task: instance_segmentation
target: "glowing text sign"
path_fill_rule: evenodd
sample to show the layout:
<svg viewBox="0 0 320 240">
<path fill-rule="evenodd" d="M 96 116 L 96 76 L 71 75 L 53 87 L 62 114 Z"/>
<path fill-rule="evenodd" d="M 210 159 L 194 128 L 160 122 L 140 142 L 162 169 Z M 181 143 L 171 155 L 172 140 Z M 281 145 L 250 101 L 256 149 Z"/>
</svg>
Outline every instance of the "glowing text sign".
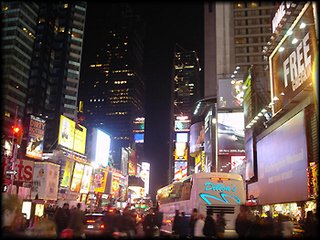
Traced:
<svg viewBox="0 0 320 240">
<path fill-rule="evenodd" d="M 213 199 L 221 202 L 227 204 L 231 204 L 230 200 L 238 204 L 240 204 L 240 198 L 235 194 L 237 190 L 236 186 L 232 184 L 229 186 L 222 183 L 218 183 L 206 182 L 204 185 L 204 193 L 200 193 L 199 195 L 203 201 L 204 200 L 207 204 L 211 204 L 211 201 L 208 199 Z M 216 192 L 220 194 L 217 196 Z M 209 192 L 214 192 L 212 193 Z M 212 194 L 214 193 L 215 195 Z"/>
</svg>

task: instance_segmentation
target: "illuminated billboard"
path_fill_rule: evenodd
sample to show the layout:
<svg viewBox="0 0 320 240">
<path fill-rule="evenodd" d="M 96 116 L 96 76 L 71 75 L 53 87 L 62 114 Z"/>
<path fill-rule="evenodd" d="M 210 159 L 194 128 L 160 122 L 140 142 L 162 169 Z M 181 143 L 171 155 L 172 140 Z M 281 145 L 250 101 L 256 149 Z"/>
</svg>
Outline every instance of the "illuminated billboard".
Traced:
<svg viewBox="0 0 320 240">
<path fill-rule="evenodd" d="M 42 159 L 43 150 L 43 146 L 45 129 L 45 120 L 41 119 L 32 115 L 31 114 L 30 119 L 27 144 L 26 152 L 26 156 L 31 158 L 38 159 Z"/>
<path fill-rule="evenodd" d="M 257 149 L 258 183 L 259 189 L 261 189 L 259 196 L 259 203 L 264 204 L 299 201 L 304 201 L 308 200 L 308 182 L 306 169 L 308 168 L 308 155 L 304 112 L 301 111 L 278 128 L 257 142 Z M 277 190 L 275 194 L 275 189 Z"/>
<path fill-rule="evenodd" d="M 65 187 L 69 187 L 71 182 L 71 177 L 74 165 L 75 162 L 73 161 L 66 160 L 66 161 L 63 173 L 63 177 L 61 181 L 60 186 Z"/>
<path fill-rule="evenodd" d="M 72 179 L 71 186 L 71 191 L 80 192 L 80 188 L 82 180 L 82 176 L 84 171 L 84 165 L 77 162 L 76 161 L 74 168 Z"/>
<path fill-rule="evenodd" d="M 141 165 L 141 169 L 140 176 L 141 178 L 144 182 L 144 195 L 149 194 L 149 189 L 150 173 L 150 163 L 146 162 L 142 162 Z"/>
<path fill-rule="evenodd" d="M 138 133 L 134 134 L 134 139 L 135 143 L 144 143 L 144 133 Z"/>
<path fill-rule="evenodd" d="M 105 191 L 107 180 L 108 172 L 104 171 L 98 171 L 100 172 L 95 172 L 93 176 L 93 180 L 94 192 L 97 192 L 104 193 Z"/>
<path fill-rule="evenodd" d="M 190 127 L 190 122 L 191 122 L 188 118 L 187 116 L 178 116 L 177 118 L 176 116 L 175 125 L 175 131 L 189 131 Z"/>
<path fill-rule="evenodd" d="M 312 84 L 317 82 L 316 80 L 318 65 L 316 61 L 318 53 L 318 44 L 315 26 L 314 11 L 311 2 L 308 2 L 304 7 L 300 15 L 300 19 L 297 19 L 290 29 L 292 33 L 290 36 L 285 35 L 269 58 L 270 73 L 271 95 L 274 103 L 273 107 L 274 115 L 282 109 L 287 108 L 289 104 L 296 101 L 301 103 L 302 95 L 309 94 L 310 90 L 312 91 Z"/>
<path fill-rule="evenodd" d="M 177 132 L 176 135 L 176 142 L 183 142 L 187 143 L 188 141 L 188 133 L 181 132 Z"/>
<path fill-rule="evenodd" d="M 60 123 L 58 139 L 58 144 L 67 148 L 73 150 L 82 154 L 85 154 L 86 140 L 87 129 L 81 125 L 79 123 L 77 127 L 76 126 L 75 122 L 68 118 L 62 115 L 60 117 Z"/>
<path fill-rule="evenodd" d="M 185 142 L 176 142 L 175 145 L 175 149 L 174 154 L 175 160 L 185 160 L 185 162 L 188 158 L 188 152 L 187 143 Z"/>
<path fill-rule="evenodd" d="M 94 142 L 93 146 L 95 146 L 93 153 L 93 158 L 96 163 L 104 167 L 107 167 L 108 165 L 110 148 L 111 140 L 111 136 L 104 132 L 99 129 L 95 129 L 94 132 Z"/>
<path fill-rule="evenodd" d="M 204 140 L 204 123 L 202 122 L 198 122 L 193 124 L 192 124 L 190 128 L 190 155 L 194 157 L 201 149 L 202 146 L 203 148 Z"/>
<path fill-rule="evenodd" d="M 175 163 L 175 167 L 174 180 L 180 180 L 182 178 L 187 176 L 187 162 L 185 161 L 176 161 Z"/>
<path fill-rule="evenodd" d="M 218 143 L 219 155 L 229 155 L 235 153 L 245 153 L 244 134 L 244 112 L 227 112 L 225 113 L 218 113 Z"/>
<path fill-rule="evenodd" d="M 90 182 L 91 184 L 91 179 L 93 168 L 91 166 L 87 165 L 85 165 L 83 175 L 80 189 L 80 193 L 87 193 L 89 192 Z"/>
</svg>

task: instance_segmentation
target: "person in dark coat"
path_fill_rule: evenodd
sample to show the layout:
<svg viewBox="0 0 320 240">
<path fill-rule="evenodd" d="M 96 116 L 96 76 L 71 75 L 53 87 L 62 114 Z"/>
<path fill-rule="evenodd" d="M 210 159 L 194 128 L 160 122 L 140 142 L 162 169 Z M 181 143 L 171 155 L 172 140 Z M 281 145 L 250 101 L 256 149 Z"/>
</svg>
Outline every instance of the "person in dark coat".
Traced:
<svg viewBox="0 0 320 240">
<path fill-rule="evenodd" d="M 214 221 L 213 215 L 213 211 L 212 209 L 208 209 L 207 211 L 207 215 L 205 219 L 205 223 L 203 229 L 203 234 L 206 236 L 204 237 L 215 238 L 217 237 L 216 226 L 215 219 Z"/>
<path fill-rule="evenodd" d="M 195 227 L 195 223 L 198 219 L 198 212 L 197 208 L 194 208 L 191 214 L 189 225 L 190 229 L 190 236 L 194 237 L 192 236 L 194 236 Z"/>
<path fill-rule="evenodd" d="M 156 226 L 155 214 L 154 214 L 153 210 L 149 210 L 151 211 L 144 217 L 143 224 L 143 229 L 146 237 L 153 237 L 154 231 L 154 230 Z"/>
<path fill-rule="evenodd" d="M 84 211 L 80 209 L 81 207 L 81 203 L 78 203 L 76 208 L 72 210 L 69 223 L 69 228 L 73 229 L 73 236 L 77 238 L 83 238 L 84 236 L 84 229 L 85 219 L 85 215 Z"/>
<path fill-rule="evenodd" d="M 68 227 L 68 223 L 70 218 L 70 214 L 69 205 L 68 203 L 64 203 L 62 208 L 60 207 L 57 208 L 54 214 L 54 221 L 56 225 L 56 228 L 57 236 L 60 236 L 61 232 Z"/>
<path fill-rule="evenodd" d="M 179 210 L 175 210 L 175 214 L 172 227 L 172 232 L 174 235 L 178 235 L 179 237 L 181 226 L 181 219 L 180 212 Z"/>
<path fill-rule="evenodd" d="M 185 212 L 181 212 L 180 225 L 180 229 L 179 236 L 184 238 L 185 237 L 189 236 L 190 230 L 190 228 L 189 224 L 190 220 L 185 214 Z"/>
<path fill-rule="evenodd" d="M 250 229 L 253 223 L 249 218 L 248 208 L 244 205 L 241 205 L 240 208 L 240 212 L 237 216 L 235 224 L 235 228 L 240 238 L 244 238 L 249 236 L 248 235 L 250 234 Z"/>
</svg>

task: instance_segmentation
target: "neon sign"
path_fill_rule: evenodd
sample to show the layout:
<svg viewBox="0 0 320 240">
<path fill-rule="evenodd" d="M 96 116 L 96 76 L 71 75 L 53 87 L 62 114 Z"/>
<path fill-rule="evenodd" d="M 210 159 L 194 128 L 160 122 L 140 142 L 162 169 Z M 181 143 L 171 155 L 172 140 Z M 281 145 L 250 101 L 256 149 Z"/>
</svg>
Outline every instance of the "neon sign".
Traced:
<svg viewBox="0 0 320 240">
<path fill-rule="evenodd" d="M 209 192 L 207 191 L 219 192 L 220 196 L 215 196 L 209 193 L 200 193 L 199 195 L 203 201 L 204 200 L 207 204 L 211 204 L 210 200 L 208 199 L 214 199 L 223 203 L 230 204 L 232 203 L 227 199 L 229 199 L 233 201 L 238 204 L 240 204 L 240 198 L 236 195 L 233 193 L 236 192 L 236 186 L 233 185 L 227 186 L 222 183 L 219 183 L 215 184 L 211 182 L 207 182 L 203 185 L 205 185 L 204 191 Z"/>
</svg>

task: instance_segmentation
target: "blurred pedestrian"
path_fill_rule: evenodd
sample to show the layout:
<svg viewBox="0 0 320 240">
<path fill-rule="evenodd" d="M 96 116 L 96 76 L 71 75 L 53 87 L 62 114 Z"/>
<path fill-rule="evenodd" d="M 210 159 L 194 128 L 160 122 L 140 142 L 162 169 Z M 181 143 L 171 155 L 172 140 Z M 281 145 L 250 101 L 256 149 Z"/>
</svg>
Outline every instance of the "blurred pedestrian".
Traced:
<svg viewBox="0 0 320 240">
<path fill-rule="evenodd" d="M 290 217 L 291 216 L 286 215 L 283 217 L 282 226 L 282 237 L 287 238 L 291 238 L 293 234 L 293 230 L 294 224 Z"/>
<path fill-rule="evenodd" d="M 317 236 L 317 221 L 312 211 L 308 211 L 306 217 L 306 218 L 302 225 L 303 225 L 304 232 L 303 236 L 307 238 L 311 237 L 312 238 Z"/>
<path fill-rule="evenodd" d="M 172 227 L 172 234 L 176 236 L 179 236 L 181 225 L 181 219 L 180 212 L 179 210 L 175 210 L 175 214 Z"/>
<path fill-rule="evenodd" d="M 56 225 L 54 221 L 46 218 L 43 218 L 35 224 L 32 233 L 32 237 L 35 238 L 57 238 L 57 236 Z"/>
<path fill-rule="evenodd" d="M 249 211 L 246 205 L 240 205 L 240 211 L 238 215 L 237 216 L 235 223 L 235 227 L 236 231 L 240 238 L 244 238 L 249 236 L 247 235 L 250 235 L 250 228 L 251 228 L 253 223 L 250 219 L 249 215 Z"/>
<path fill-rule="evenodd" d="M 217 237 L 216 226 L 215 219 L 214 221 L 213 214 L 213 210 L 211 209 L 207 209 L 207 215 L 205 219 L 205 223 L 203 229 L 203 234 L 206 236 L 204 237 L 215 238 Z"/>
<path fill-rule="evenodd" d="M 1 233 L 2 238 L 8 237 L 13 238 L 17 237 L 18 236 L 16 232 L 15 230 L 14 232 L 14 220 L 16 219 L 22 208 L 22 200 L 16 195 L 12 194 L 6 195 L 7 194 L 2 194 L 2 202 L 1 210 L 2 215 L 1 222 L 2 222 Z"/>
<path fill-rule="evenodd" d="M 226 224 L 224 216 L 224 214 L 221 210 L 221 212 L 217 214 L 216 220 L 217 232 L 217 237 L 219 238 L 223 238 L 224 236 L 225 228 Z"/>
<path fill-rule="evenodd" d="M 135 220 L 133 218 L 129 210 L 130 209 L 125 209 L 123 213 L 122 218 L 121 232 L 126 233 L 126 236 L 129 238 L 131 238 L 135 236 L 136 230 Z"/>
<path fill-rule="evenodd" d="M 155 223 L 159 230 L 160 231 L 163 221 L 163 211 L 162 213 L 159 209 L 159 205 L 156 205 L 155 210 Z"/>
<path fill-rule="evenodd" d="M 203 214 L 199 214 L 198 217 L 198 218 L 195 223 L 194 232 L 194 237 L 204 237 L 205 235 L 203 233 L 203 229 L 205 222 L 204 220 L 205 218 Z"/>
<path fill-rule="evenodd" d="M 269 211 L 266 212 L 266 217 L 262 218 L 261 217 L 260 224 L 260 233 L 261 237 L 273 237 L 275 234 L 275 230 L 274 228 L 275 224 L 274 220 L 271 215 L 271 212 Z"/>
<path fill-rule="evenodd" d="M 195 223 L 198 219 L 198 212 L 197 208 L 194 208 L 191 214 L 189 225 L 190 231 L 190 236 L 193 237 L 194 235 L 195 227 Z"/>
<path fill-rule="evenodd" d="M 77 238 L 83 238 L 85 237 L 84 230 L 85 218 L 85 214 L 83 210 L 81 210 L 81 203 L 77 203 L 77 207 L 71 211 L 70 221 L 69 222 L 68 227 L 72 229 L 73 231 L 73 236 Z"/>
<path fill-rule="evenodd" d="M 190 220 L 186 215 L 184 211 L 180 213 L 182 214 L 181 215 L 180 222 L 181 220 L 180 227 L 179 236 L 183 238 L 187 237 L 188 235 L 189 237 L 190 232 L 190 228 L 189 224 Z"/>
<path fill-rule="evenodd" d="M 144 218 L 143 223 L 143 229 L 146 237 L 154 237 L 154 231 L 156 226 L 155 221 L 156 223 L 155 216 L 153 209 L 150 209 L 148 213 Z"/>
<path fill-rule="evenodd" d="M 55 211 L 54 216 L 54 221 L 56 225 L 57 235 L 60 236 L 61 232 L 68 227 L 68 223 L 70 218 L 70 214 L 69 205 L 68 203 L 64 203 L 62 207 L 58 207 Z"/>
</svg>

